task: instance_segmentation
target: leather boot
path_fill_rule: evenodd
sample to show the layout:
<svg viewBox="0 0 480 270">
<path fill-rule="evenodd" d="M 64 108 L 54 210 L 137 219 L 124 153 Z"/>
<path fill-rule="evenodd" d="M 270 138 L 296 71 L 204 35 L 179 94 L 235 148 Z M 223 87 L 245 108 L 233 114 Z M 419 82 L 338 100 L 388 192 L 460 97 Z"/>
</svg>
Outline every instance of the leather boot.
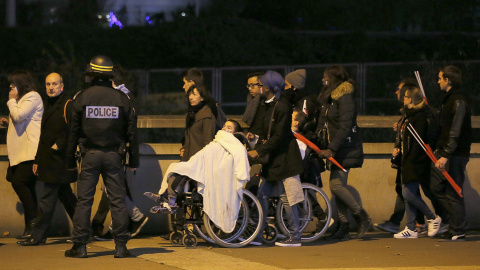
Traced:
<svg viewBox="0 0 480 270">
<path fill-rule="evenodd" d="M 26 240 L 30 238 L 32 233 L 35 226 L 35 221 L 30 221 L 25 224 L 25 229 L 23 235 L 19 236 L 16 237 L 16 239 L 22 240 Z"/>
<path fill-rule="evenodd" d="M 359 214 L 355 215 L 354 216 L 354 217 L 358 224 L 357 236 L 355 237 L 360 238 L 364 236 L 364 235 L 369 229 L 371 225 L 371 220 L 369 216 L 366 211 L 362 208 Z"/>
<path fill-rule="evenodd" d="M 125 243 L 116 243 L 115 247 L 114 258 L 125 258 L 130 256 L 130 253 L 127 248 Z"/>
<path fill-rule="evenodd" d="M 65 251 L 65 257 L 86 258 L 87 258 L 86 244 L 76 243 L 74 243 L 73 247 L 70 249 Z"/>
<path fill-rule="evenodd" d="M 350 239 L 349 232 L 349 223 L 347 222 L 339 222 L 339 224 L 337 227 L 336 231 L 332 234 L 329 236 L 325 238 L 328 240 L 348 240 Z"/>
<path fill-rule="evenodd" d="M 22 246 L 33 246 L 44 245 L 46 243 L 46 239 L 34 240 L 36 239 L 30 238 L 29 239 L 20 241 L 17 241 L 17 245 L 18 244 Z"/>
</svg>

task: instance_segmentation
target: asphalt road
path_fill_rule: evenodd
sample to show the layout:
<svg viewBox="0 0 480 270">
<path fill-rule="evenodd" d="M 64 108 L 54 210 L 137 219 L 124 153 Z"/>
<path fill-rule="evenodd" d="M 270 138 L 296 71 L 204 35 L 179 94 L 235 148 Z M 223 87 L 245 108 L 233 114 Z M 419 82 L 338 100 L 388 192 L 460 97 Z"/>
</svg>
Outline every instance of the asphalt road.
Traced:
<svg viewBox="0 0 480 270">
<path fill-rule="evenodd" d="M 189 249 L 172 245 L 169 241 L 157 236 L 145 236 L 133 239 L 127 245 L 134 257 L 122 259 L 113 258 L 114 241 L 93 242 L 87 246 L 89 258 L 84 259 L 64 258 L 64 251 L 73 245 L 65 242 L 67 238 L 50 238 L 45 246 L 27 247 L 18 246 L 15 238 L 0 238 L 0 269 L 142 269 L 234 269 L 259 269 L 263 270 L 278 269 L 480 269 L 480 232 L 470 232 L 467 236 L 467 241 L 458 243 L 442 242 L 432 238 L 404 239 L 393 239 L 392 234 L 380 232 L 370 232 L 365 238 L 339 242 L 321 240 L 298 247 L 252 246 L 235 249 L 223 248 L 200 241 L 196 248 Z"/>
</svg>

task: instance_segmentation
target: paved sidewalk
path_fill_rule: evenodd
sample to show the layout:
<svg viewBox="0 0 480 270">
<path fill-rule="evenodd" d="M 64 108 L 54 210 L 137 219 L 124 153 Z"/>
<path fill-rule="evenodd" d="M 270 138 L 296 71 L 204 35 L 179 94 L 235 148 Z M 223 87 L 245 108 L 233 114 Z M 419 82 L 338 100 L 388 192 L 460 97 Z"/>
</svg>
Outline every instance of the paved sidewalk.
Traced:
<svg viewBox="0 0 480 270">
<path fill-rule="evenodd" d="M 305 244 L 301 247 L 285 248 L 272 246 L 248 247 L 236 249 L 228 249 L 208 244 L 201 240 L 195 250 L 171 245 L 170 242 L 160 237 L 133 238 L 127 245 L 134 257 L 122 259 L 113 259 L 114 241 L 94 242 L 88 245 L 88 259 L 64 258 L 64 251 L 72 246 L 65 238 L 50 238 L 45 246 L 27 247 L 18 246 L 15 238 L 0 238 L 0 269 L 143 269 L 165 270 L 170 269 L 231 269 L 235 270 L 256 269 L 266 270 L 275 269 L 466 269 L 480 269 L 480 232 L 469 232 L 466 242 L 452 243 L 439 242 L 435 239 L 428 238 L 410 239 L 393 239 L 392 234 L 387 233 L 371 232 L 366 235 L 365 239 L 344 241 L 320 241 Z"/>
</svg>

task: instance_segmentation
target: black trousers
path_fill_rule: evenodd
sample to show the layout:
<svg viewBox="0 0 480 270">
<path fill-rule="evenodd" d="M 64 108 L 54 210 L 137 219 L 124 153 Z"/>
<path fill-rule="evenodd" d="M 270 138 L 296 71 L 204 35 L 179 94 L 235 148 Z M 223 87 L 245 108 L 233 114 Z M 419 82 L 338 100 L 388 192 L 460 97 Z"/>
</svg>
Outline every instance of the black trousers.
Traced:
<svg viewBox="0 0 480 270">
<path fill-rule="evenodd" d="M 126 207 L 125 200 L 126 193 L 124 167 L 122 163 L 121 156 L 115 151 L 105 151 L 90 149 L 82 156 L 82 168 L 77 185 L 77 192 L 78 200 L 73 221 L 74 228 L 72 234 L 72 239 L 74 243 L 87 244 L 92 232 L 91 224 L 90 220 L 92 207 L 97 184 L 101 174 L 106 187 L 111 205 L 111 211 L 113 227 L 112 232 L 116 243 L 126 243 L 130 237 L 128 230 L 129 219 Z"/>
<path fill-rule="evenodd" d="M 101 231 L 103 232 L 104 227 L 104 223 L 107 217 L 110 210 L 110 201 L 105 190 L 103 190 L 101 199 L 98 206 L 97 210 L 92 220 L 92 227 L 93 231 Z M 127 179 L 125 176 L 126 195 L 131 199 L 129 200 L 133 201 L 133 197 L 132 197 L 128 184 Z"/>
<path fill-rule="evenodd" d="M 466 230 L 465 207 L 464 198 L 460 197 L 450 184 L 448 182 L 442 173 L 432 163 L 431 184 L 431 190 L 441 205 L 446 210 L 450 217 L 449 224 L 449 232 L 455 235 L 465 234 Z M 461 189 L 463 185 L 465 178 L 465 171 L 469 158 L 467 157 L 455 156 L 451 156 L 446 165 L 446 170 Z"/>
<path fill-rule="evenodd" d="M 33 173 L 32 166 L 33 168 L 33 161 L 26 161 L 21 163 L 14 166 L 9 167 L 7 171 L 7 180 L 11 182 L 14 190 L 18 196 L 23 206 L 24 210 L 24 214 L 25 224 L 32 223 L 37 216 L 37 199 L 35 187 L 36 183 L 36 177 Z"/>
<path fill-rule="evenodd" d="M 75 209 L 77 202 L 77 198 L 73 193 L 70 184 L 56 184 L 40 182 L 43 184 L 43 189 L 40 190 L 38 194 L 39 198 L 39 214 L 36 221 L 35 227 L 32 234 L 32 238 L 38 241 L 39 240 L 48 238 L 46 234 L 51 223 L 55 209 L 57 198 L 62 203 L 67 213 L 72 220 L 74 215 Z"/>
</svg>

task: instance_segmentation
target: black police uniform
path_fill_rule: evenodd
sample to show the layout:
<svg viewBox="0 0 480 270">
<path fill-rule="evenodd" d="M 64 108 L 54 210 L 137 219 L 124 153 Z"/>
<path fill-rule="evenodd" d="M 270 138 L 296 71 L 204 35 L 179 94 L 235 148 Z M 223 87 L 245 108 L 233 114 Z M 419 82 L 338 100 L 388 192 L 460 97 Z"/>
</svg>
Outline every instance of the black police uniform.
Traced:
<svg viewBox="0 0 480 270">
<path fill-rule="evenodd" d="M 129 151 L 129 167 L 135 168 L 139 167 L 139 156 L 136 129 L 136 116 L 129 97 L 122 92 L 110 87 L 95 85 L 77 94 L 72 107 L 71 136 L 69 141 L 68 160 L 70 169 L 75 166 L 75 152 L 78 143 L 82 153 L 81 171 L 77 186 L 78 201 L 73 221 L 74 229 L 72 235 L 73 242 L 79 244 L 86 244 L 92 232 L 90 221 L 91 210 L 100 173 L 108 191 L 111 204 L 113 227 L 112 231 L 116 243 L 126 243 L 130 237 L 128 230 L 129 218 L 125 203 L 126 190 L 123 157 L 126 142 L 130 144 Z M 103 84 L 107 85 L 108 81 Z"/>
</svg>

